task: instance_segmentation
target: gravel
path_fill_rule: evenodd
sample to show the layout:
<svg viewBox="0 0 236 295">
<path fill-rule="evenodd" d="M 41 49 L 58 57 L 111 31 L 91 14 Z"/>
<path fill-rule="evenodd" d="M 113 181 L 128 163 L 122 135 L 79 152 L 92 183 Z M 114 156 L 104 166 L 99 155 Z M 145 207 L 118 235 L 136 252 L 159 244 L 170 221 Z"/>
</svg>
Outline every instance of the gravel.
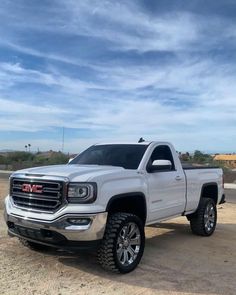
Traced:
<svg viewBox="0 0 236 295">
<path fill-rule="evenodd" d="M 7 180 L 0 180 L 0 290 L 0 294 L 28 295 L 37 294 L 42 295 L 87 294 L 91 295 L 108 294 L 143 294 L 147 295 L 152 294 L 214 294 L 235 295 L 236 285 L 236 204 L 226 204 L 218 207 L 218 225 L 215 233 L 212 237 L 206 238 L 192 235 L 187 221 L 184 217 L 171 220 L 158 225 L 146 228 L 146 246 L 143 258 L 138 268 L 132 273 L 125 275 L 116 275 L 104 272 L 97 264 L 95 253 L 71 253 L 53 250 L 45 253 L 35 252 L 23 247 L 16 238 L 7 237 L 6 227 L 3 218 L 3 198 L 7 192 Z"/>
</svg>

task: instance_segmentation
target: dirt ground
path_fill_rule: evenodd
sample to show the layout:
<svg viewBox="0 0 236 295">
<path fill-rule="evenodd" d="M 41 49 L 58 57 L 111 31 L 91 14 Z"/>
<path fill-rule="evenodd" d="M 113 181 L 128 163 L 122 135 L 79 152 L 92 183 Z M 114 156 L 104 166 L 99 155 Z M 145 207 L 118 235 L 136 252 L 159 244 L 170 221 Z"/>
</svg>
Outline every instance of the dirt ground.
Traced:
<svg viewBox="0 0 236 295">
<path fill-rule="evenodd" d="M 79 253 L 75 254 L 57 251 L 52 251 L 45 253 L 35 252 L 23 247 L 16 238 L 8 238 L 3 218 L 3 197 L 7 194 L 7 180 L 0 179 L 0 294 L 18 294 L 22 295 L 43 294 L 74 294 L 87 294 L 91 295 L 108 294 L 178 294 L 213 294 L 236 295 L 236 204 L 227 204 L 219 206 L 218 217 L 218 225 L 215 233 L 211 238 L 198 237 L 191 234 L 189 225 L 185 218 L 179 218 L 151 227 L 146 228 L 146 246 L 143 258 L 138 268 L 132 273 L 125 275 L 116 275 L 104 272 L 96 263 L 95 253 Z"/>
</svg>

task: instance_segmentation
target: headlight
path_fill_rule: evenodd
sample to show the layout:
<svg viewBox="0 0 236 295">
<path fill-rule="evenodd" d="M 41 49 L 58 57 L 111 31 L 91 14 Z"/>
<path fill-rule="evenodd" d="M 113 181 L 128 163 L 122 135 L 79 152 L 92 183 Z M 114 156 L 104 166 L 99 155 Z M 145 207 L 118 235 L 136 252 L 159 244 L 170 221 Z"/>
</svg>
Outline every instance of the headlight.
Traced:
<svg viewBox="0 0 236 295">
<path fill-rule="evenodd" d="M 68 202 L 71 203 L 91 203 L 95 201 L 96 200 L 97 192 L 97 188 L 96 183 L 69 183 L 68 192 Z"/>
</svg>

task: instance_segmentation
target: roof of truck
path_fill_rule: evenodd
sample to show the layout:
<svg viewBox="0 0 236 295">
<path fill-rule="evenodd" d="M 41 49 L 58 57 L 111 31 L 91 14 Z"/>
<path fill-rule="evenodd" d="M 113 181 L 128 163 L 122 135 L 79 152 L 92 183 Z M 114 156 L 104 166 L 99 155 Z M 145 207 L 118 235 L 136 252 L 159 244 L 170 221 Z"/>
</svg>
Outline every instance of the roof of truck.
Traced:
<svg viewBox="0 0 236 295">
<path fill-rule="evenodd" d="M 97 143 L 94 145 L 111 145 L 118 144 L 122 144 L 133 145 L 131 144 L 136 145 L 148 145 L 153 142 L 149 141 L 145 141 L 143 142 L 111 142 Z"/>
</svg>

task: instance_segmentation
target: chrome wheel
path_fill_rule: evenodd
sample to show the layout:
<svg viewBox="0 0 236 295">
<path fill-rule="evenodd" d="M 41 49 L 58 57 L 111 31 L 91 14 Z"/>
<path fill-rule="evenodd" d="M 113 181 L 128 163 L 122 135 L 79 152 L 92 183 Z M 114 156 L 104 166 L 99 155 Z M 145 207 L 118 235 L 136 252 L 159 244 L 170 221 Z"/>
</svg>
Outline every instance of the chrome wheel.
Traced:
<svg viewBox="0 0 236 295">
<path fill-rule="evenodd" d="M 206 208 L 204 214 L 204 222 L 205 230 L 208 232 L 212 231 L 213 227 L 214 229 L 215 223 L 215 219 L 216 215 L 215 214 L 215 210 L 214 206 L 210 203 L 209 203 Z"/>
<path fill-rule="evenodd" d="M 144 225 L 141 219 L 137 216 L 131 213 L 121 212 L 112 213 L 108 218 L 105 234 L 100 246 L 98 250 L 98 260 L 102 267 L 107 270 L 117 273 L 128 273 L 135 269 L 139 264 L 143 254 L 145 245 L 145 238 Z"/>
<path fill-rule="evenodd" d="M 116 248 L 116 252 L 118 260 L 122 265 L 127 266 L 133 263 L 136 259 L 140 250 L 141 241 L 140 232 L 139 228 L 136 223 L 132 222 L 128 223 L 122 227 L 118 236 Z"/>
</svg>

